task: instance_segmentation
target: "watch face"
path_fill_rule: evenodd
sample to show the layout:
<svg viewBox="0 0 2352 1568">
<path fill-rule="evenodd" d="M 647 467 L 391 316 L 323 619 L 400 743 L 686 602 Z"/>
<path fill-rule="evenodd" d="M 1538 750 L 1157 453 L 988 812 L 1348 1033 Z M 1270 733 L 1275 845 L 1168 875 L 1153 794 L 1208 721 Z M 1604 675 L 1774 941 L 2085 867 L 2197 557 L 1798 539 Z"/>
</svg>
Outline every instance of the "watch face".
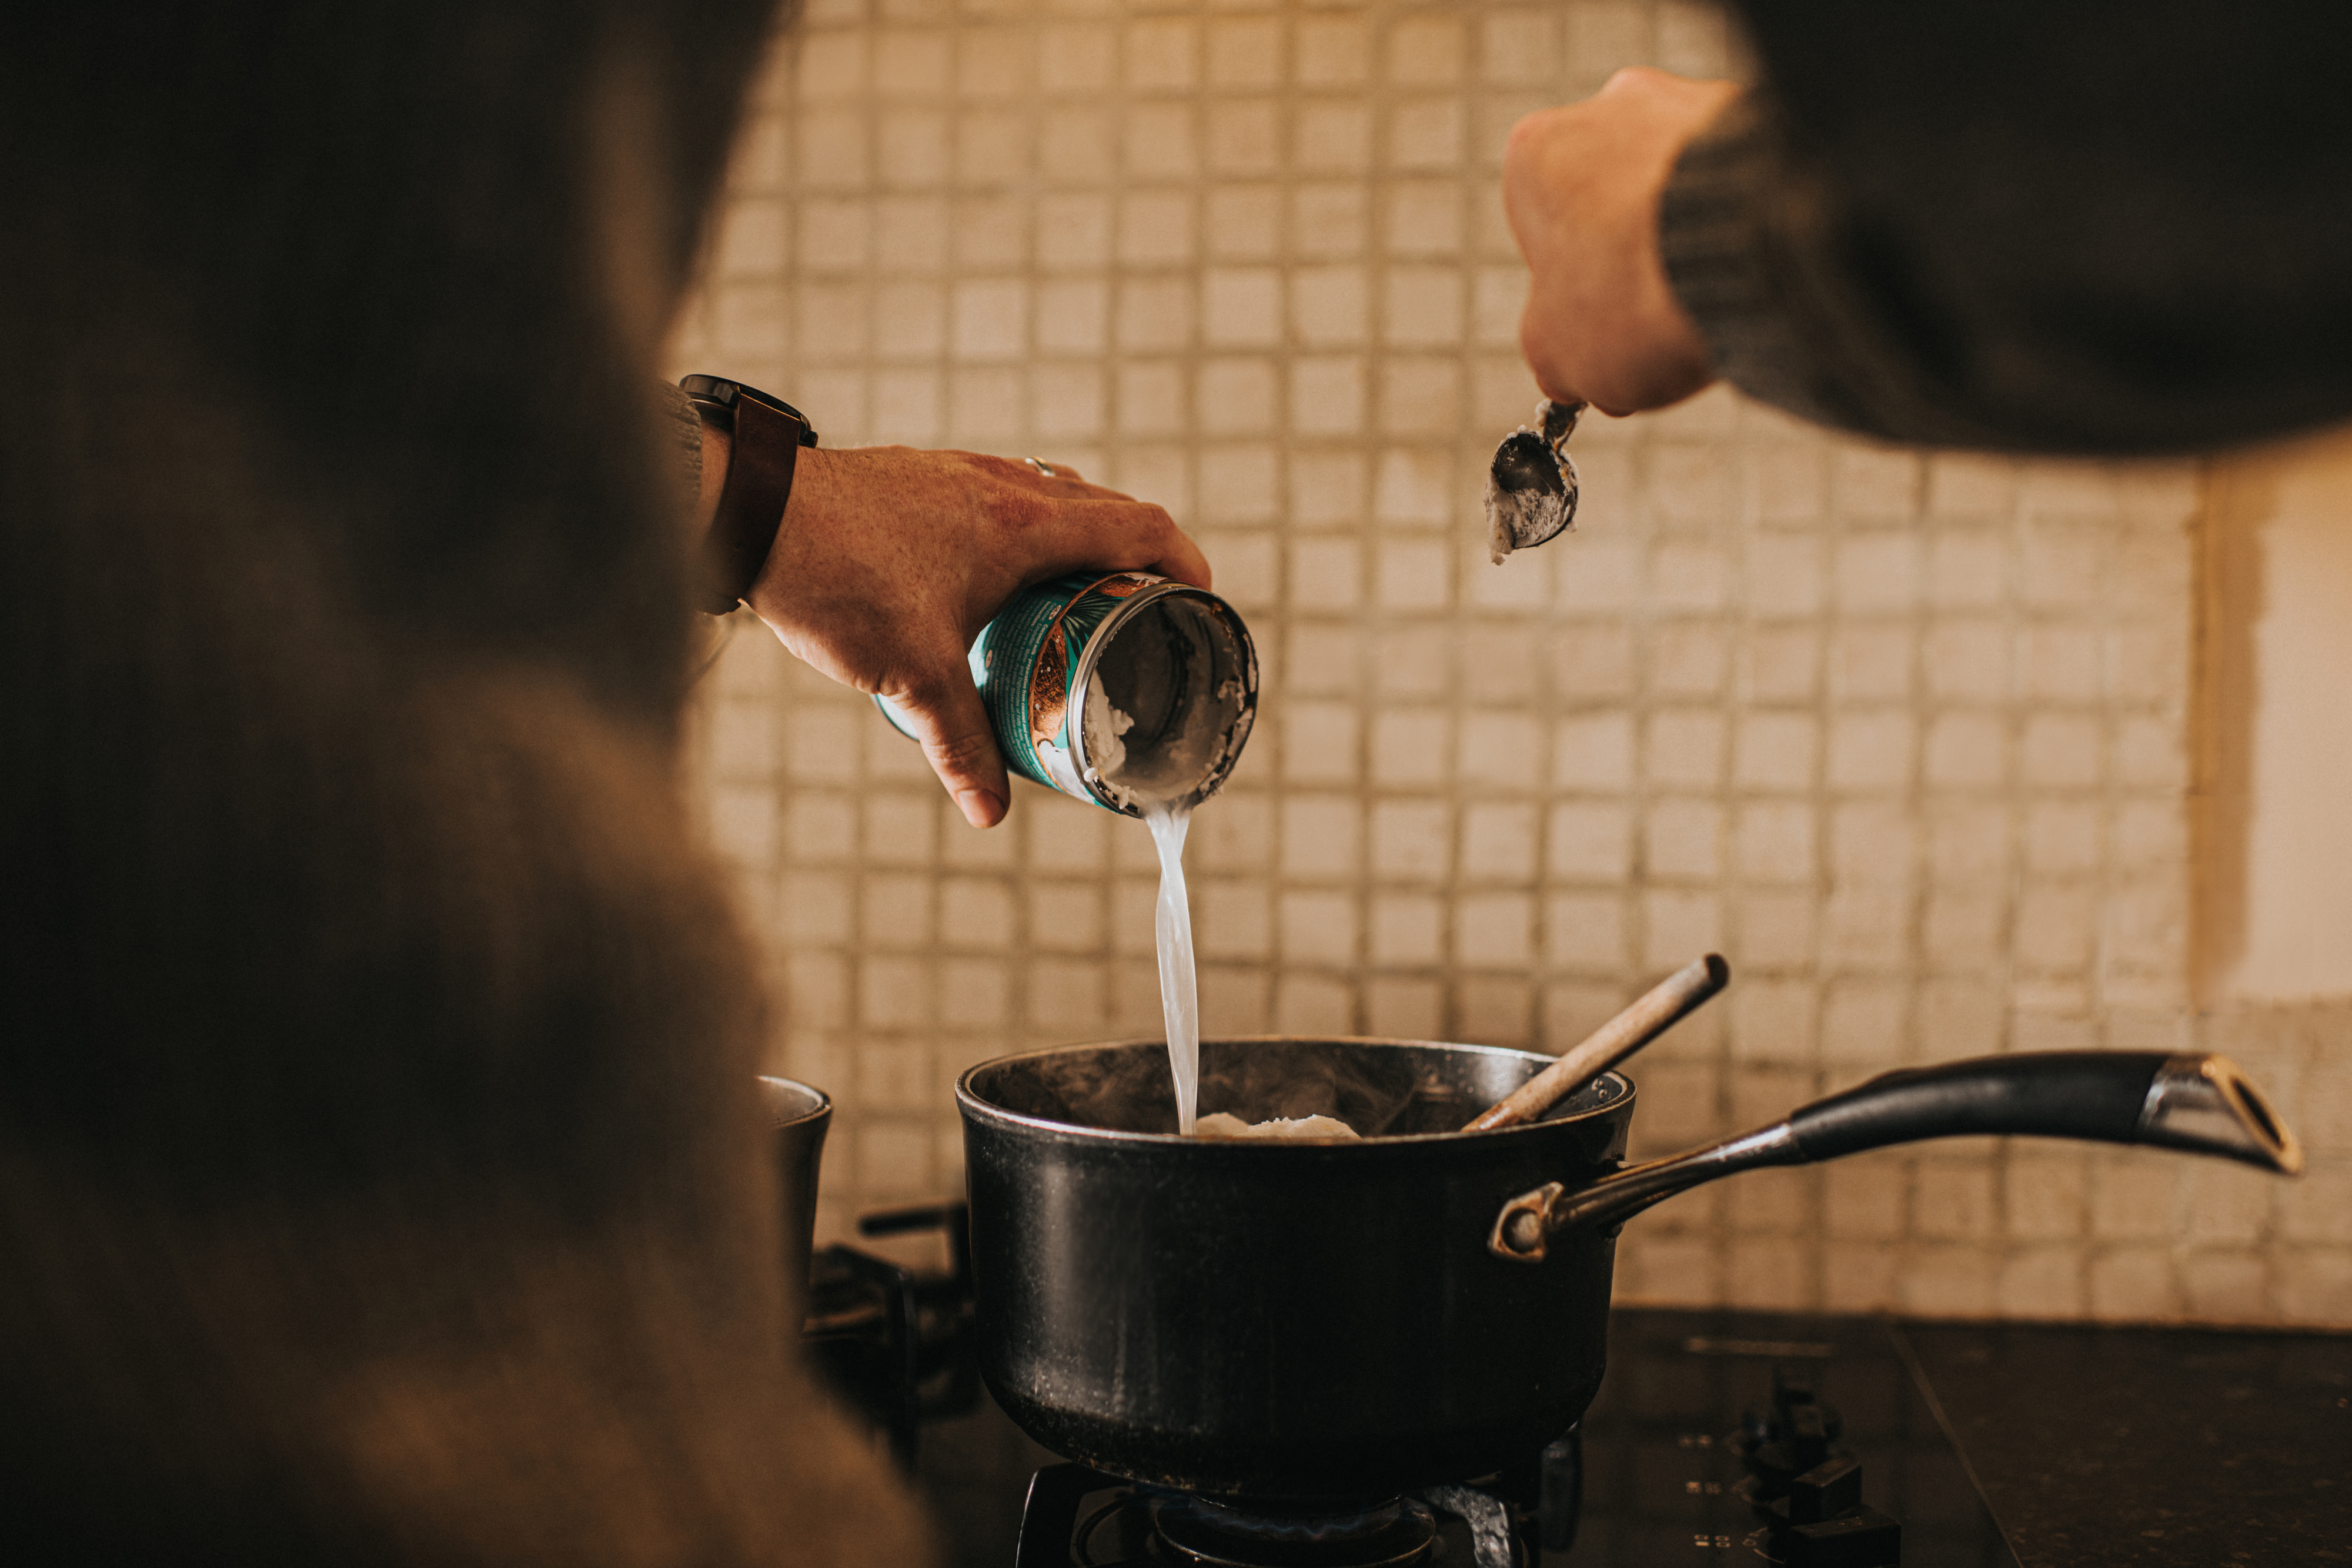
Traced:
<svg viewBox="0 0 2352 1568">
<path fill-rule="evenodd" d="M 817 436 L 809 419 L 791 404 L 749 385 L 709 375 L 692 374 L 682 377 L 678 384 L 690 400 L 727 410 L 730 417 L 739 399 L 752 401 L 793 419 L 802 427 L 801 445 L 817 445 Z"/>
<path fill-rule="evenodd" d="M 739 383 L 704 374 L 690 374 L 681 378 L 677 385 L 694 401 L 710 402 L 731 409 L 737 396 L 746 390 Z"/>
</svg>

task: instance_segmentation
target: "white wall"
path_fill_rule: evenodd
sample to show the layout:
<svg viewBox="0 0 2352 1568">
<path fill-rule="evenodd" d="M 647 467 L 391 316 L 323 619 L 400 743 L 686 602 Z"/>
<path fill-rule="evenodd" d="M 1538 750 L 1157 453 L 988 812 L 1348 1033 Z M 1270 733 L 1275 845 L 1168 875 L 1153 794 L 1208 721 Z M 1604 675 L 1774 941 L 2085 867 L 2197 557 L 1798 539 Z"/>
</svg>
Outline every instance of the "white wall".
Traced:
<svg viewBox="0 0 2352 1568">
<path fill-rule="evenodd" d="M 2246 658 L 2250 678 L 2215 699 L 2248 701 L 2247 715 L 2215 716 L 2246 753 L 2233 822 L 2221 825 L 2242 835 L 2242 929 L 2219 934 L 2215 982 L 2221 996 L 2263 1003 L 2352 996 L 2352 433 L 2341 433 L 2298 446 L 2231 460 L 2217 475 L 2214 528 L 2237 533 L 2252 570 L 2249 591 L 2210 601 L 2225 623 L 2209 629 L 2223 643 L 2219 656 Z"/>
</svg>

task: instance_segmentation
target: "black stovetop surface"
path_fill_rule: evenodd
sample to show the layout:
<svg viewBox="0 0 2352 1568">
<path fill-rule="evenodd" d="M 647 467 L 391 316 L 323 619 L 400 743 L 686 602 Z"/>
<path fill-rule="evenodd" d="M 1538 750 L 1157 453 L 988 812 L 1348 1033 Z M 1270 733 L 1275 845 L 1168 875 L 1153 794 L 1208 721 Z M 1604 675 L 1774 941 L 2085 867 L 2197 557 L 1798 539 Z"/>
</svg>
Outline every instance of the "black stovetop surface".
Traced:
<svg viewBox="0 0 2352 1568">
<path fill-rule="evenodd" d="M 2236 1565 L 2352 1564 L 2352 1334 L 2083 1327 L 2063 1324 L 1903 1324 L 1965 1454 L 2025 1568 L 2227 1568 Z"/>
<path fill-rule="evenodd" d="M 1613 1314 L 1609 1378 L 1582 1427 L 1582 1495 L 1572 1547 L 1543 1552 L 1542 1568 L 1720 1568 L 1759 1562 L 1756 1514 L 1735 1490 L 1746 1469 L 1723 1443 L 1747 1406 L 1770 1404 L 1774 1380 L 1808 1386 L 1843 1416 L 1842 1444 L 1863 1462 L 1863 1502 L 1903 1521 L 1902 1563 L 1911 1568 L 2230 1568 L 2239 1564 L 2352 1564 L 2352 1335 L 1911 1322 L 1881 1318 L 1623 1309 Z M 1011 1568 L 1029 1476 L 1055 1458 L 1018 1432 L 985 1398 L 972 1413 L 923 1427 L 917 1473 L 955 1568 Z"/>
<path fill-rule="evenodd" d="M 1926 1393 L 1902 1326 L 1881 1318 L 1623 1311 L 1612 1314 L 1608 1377 L 1582 1426 L 1583 1488 L 1573 1547 L 1565 1553 L 1546 1552 L 1544 1568 L 1643 1568 L 1660 1563 L 1754 1563 L 1769 1543 L 1750 1499 L 1749 1470 L 1729 1437 L 1747 1412 L 1770 1409 L 1776 1389 L 1801 1388 L 1841 1417 L 1834 1446 L 1861 1462 L 1860 1503 L 1900 1522 L 1903 1568 L 2017 1568 L 2000 1530 Z"/>
</svg>

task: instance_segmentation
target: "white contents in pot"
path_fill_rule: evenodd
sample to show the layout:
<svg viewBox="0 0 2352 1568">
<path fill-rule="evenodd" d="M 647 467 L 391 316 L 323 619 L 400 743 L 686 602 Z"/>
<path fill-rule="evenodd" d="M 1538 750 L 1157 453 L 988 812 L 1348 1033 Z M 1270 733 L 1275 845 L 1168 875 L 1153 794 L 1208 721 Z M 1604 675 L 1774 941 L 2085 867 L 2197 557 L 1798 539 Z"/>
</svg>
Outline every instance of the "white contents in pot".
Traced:
<svg viewBox="0 0 2352 1568">
<path fill-rule="evenodd" d="M 1194 1129 L 1195 1136 L 1213 1138 L 1353 1139 L 1360 1136 L 1344 1122 L 1319 1113 L 1299 1118 L 1276 1118 L 1255 1124 L 1245 1124 L 1234 1114 L 1221 1112 L 1200 1117 Z"/>
</svg>

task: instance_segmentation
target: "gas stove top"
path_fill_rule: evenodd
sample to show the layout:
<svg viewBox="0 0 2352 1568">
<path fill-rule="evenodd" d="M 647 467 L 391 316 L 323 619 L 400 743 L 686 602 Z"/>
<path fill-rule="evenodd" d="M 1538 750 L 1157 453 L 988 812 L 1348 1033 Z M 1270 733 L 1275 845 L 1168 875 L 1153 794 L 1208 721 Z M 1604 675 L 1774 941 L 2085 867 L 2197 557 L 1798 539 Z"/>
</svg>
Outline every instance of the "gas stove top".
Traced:
<svg viewBox="0 0 2352 1568">
<path fill-rule="evenodd" d="M 1131 1485 L 1076 1465 L 1059 1464 L 1040 1469 L 1029 1486 L 1013 1559 L 1015 1568 L 1412 1568 L 1451 1563 L 1485 1568 L 1524 1568 L 1535 1562 L 1531 1517 L 1489 1494 L 1454 1487 L 1342 1511 L 1236 1508 L 1196 1497 Z"/>
<path fill-rule="evenodd" d="M 1202 1563 L 1318 1568 L 1649 1568 L 1654 1564 L 1782 1563 L 1790 1568 L 2018 1568 L 2000 1529 L 1940 1419 L 1903 1328 L 1885 1321 L 1624 1311 L 1612 1324 L 1610 1377 L 1580 1428 L 1535 1456 L 1522 1471 L 1388 1504 L 1415 1522 L 1318 1543 L 1234 1530 L 1205 1539 L 1194 1525 L 1201 1504 L 1055 1461 L 1020 1437 L 992 1408 L 927 1434 L 919 1473 L 956 1538 L 956 1562 L 976 1568 L 1185 1568 Z M 1482 1553 L 1477 1538 L 1482 1515 L 1501 1522 Z M 1022 1493 L 1026 1507 L 1008 1509 L 989 1493 Z"/>
<path fill-rule="evenodd" d="M 1503 1476 L 1343 1510 L 1239 1510 L 1132 1484 L 1066 1462 L 1030 1441 L 986 1398 L 963 1354 L 967 1283 L 851 1260 L 840 1248 L 817 1270 L 830 1283 L 830 1364 L 911 1469 L 958 1568 L 2225 1568 L 2352 1562 L 2352 1335 L 1928 1322 L 1866 1317 L 1621 1309 L 1612 1318 L 1608 1379 L 1580 1427 Z M 906 1229 L 905 1217 L 877 1217 L 872 1230 Z M 956 1211 L 924 1212 L 953 1237 Z"/>
</svg>

